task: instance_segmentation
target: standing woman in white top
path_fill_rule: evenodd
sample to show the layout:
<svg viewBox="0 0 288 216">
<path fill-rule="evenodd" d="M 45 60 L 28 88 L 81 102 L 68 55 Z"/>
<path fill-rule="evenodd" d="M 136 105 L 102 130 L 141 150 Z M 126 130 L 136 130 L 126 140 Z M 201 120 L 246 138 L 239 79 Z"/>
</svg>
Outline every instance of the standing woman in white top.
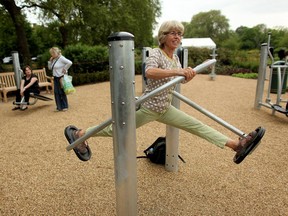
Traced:
<svg viewBox="0 0 288 216">
<path fill-rule="evenodd" d="M 71 61 L 63 56 L 62 57 L 61 50 L 57 47 L 52 47 L 49 51 L 51 56 L 50 60 L 48 62 L 48 68 L 53 71 L 54 83 L 54 94 L 56 105 L 56 111 L 67 111 L 68 109 L 68 102 L 67 97 L 65 93 L 61 84 L 61 79 L 68 71 L 68 70 L 72 64 L 72 61 Z"/>
</svg>

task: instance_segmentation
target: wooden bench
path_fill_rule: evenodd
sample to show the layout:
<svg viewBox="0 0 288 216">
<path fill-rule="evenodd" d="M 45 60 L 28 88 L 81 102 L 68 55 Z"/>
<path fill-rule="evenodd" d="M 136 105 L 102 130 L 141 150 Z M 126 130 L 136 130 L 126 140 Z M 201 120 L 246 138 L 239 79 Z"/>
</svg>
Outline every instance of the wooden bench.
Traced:
<svg viewBox="0 0 288 216">
<path fill-rule="evenodd" d="M 8 100 L 7 97 L 7 93 L 9 92 L 16 91 L 17 89 L 15 80 L 14 76 L 14 72 L 3 72 L 5 73 L 0 73 L 0 96 L 2 96 L 2 100 L 5 102 L 9 101 Z M 41 69 L 33 70 L 33 73 L 38 76 L 39 86 L 40 88 L 45 87 L 47 93 L 53 93 L 53 89 L 54 85 L 53 81 L 53 77 L 51 77 L 47 76 L 45 68 Z M 51 92 L 49 88 L 49 87 L 51 87 Z"/>
</svg>

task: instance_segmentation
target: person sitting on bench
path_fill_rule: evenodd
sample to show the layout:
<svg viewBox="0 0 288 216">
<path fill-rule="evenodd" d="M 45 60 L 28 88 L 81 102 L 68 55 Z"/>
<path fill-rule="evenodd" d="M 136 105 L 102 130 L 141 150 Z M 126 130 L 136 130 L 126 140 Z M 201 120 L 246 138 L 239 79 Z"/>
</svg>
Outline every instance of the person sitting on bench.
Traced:
<svg viewBox="0 0 288 216">
<path fill-rule="evenodd" d="M 28 108 L 27 105 L 28 101 L 29 103 L 30 93 L 38 94 L 40 93 L 39 84 L 38 78 L 37 75 L 33 74 L 32 70 L 30 66 L 25 66 L 23 70 L 24 71 L 24 75 L 21 80 L 20 87 L 21 88 L 17 90 L 16 95 L 16 102 L 20 102 L 22 97 L 24 97 L 24 100 L 25 104 L 21 105 L 16 105 L 12 110 L 14 111 L 19 109 L 22 111 L 26 110 Z"/>
</svg>

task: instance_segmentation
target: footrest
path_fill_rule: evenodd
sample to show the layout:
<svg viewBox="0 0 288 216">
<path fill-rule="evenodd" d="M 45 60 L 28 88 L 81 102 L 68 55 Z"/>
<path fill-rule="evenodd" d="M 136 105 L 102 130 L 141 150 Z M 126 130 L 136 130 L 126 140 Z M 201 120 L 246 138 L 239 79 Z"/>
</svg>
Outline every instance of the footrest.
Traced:
<svg viewBox="0 0 288 216">
<path fill-rule="evenodd" d="M 279 105 L 275 104 L 271 106 L 273 107 L 272 108 L 276 111 L 287 115 L 288 114 L 288 110 Z"/>
<path fill-rule="evenodd" d="M 13 105 L 30 105 L 30 103 L 28 102 L 17 102 L 13 101 Z"/>
<path fill-rule="evenodd" d="M 34 98 L 36 98 L 40 100 L 47 101 L 54 100 L 45 96 L 33 93 L 30 93 L 30 96 Z"/>
<path fill-rule="evenodd" d="M 247 144 L 247 147 L 242 149 L 239 154 L 237 153 L 233 159 L 233 160 L 236 164 L 240 164 L 245 158 L 247 156 L 253 152 L 257 147 L 260 143 L 265 133 L 265 128 L 261 127 L 259 127 L 255 130 L 257 134 L 256 135 L 250 142 L 248 146 Z"/>
<path fill-rule="evenodd" d="M 70 144 L 71 144 L 80 137 L 76 137 L 75 134 L 76 131 L 80 131 L 79 130 L 77 127 L 73 125 L 69 125 L 64 129 L 64 133 L 66 138 L 69 143 Z M 83 161 L 87 161 L 90 160 L 92 153 L 90 147 L 88 145 L 86 146 L 87 152 L 85 153 L 81 153 L 76 147 L 74 148 L 73 149 L 78 158 Z"/>
</svg>

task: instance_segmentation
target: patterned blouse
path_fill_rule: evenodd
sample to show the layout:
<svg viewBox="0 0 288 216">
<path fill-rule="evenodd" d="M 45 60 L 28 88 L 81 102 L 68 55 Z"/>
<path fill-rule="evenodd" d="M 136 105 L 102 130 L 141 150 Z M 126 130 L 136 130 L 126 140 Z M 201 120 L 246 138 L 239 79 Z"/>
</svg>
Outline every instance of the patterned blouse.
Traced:
<svg viewBox="0 0 288 216">
<path fill-rule="evenodd" d="M 175 53 L 173 56 L 173 59 L 169 58 L 160 48 L 155 48 L 150 52 L 150 56 L 146 59 L 145 73 L 148 69 L 152 68 L 171 69 L 181 68 L 181 65 L 178 57 Z M 141 105 L 149 109 L 158 113 L 162 113 L 166 111 L 166 109 L 170 107 L 172 99 L 172 91 L 174 90 L 175 86 L 175 85 L 163 91 L 151 98 L 150 98 Z M 172 77 L 168 77 L 160 79 L 151 79 L 147 78 L 147 85 L 144 94 L 146 94 L 174 79 L 176 77 L 174 76 Z"/>
</svg>

